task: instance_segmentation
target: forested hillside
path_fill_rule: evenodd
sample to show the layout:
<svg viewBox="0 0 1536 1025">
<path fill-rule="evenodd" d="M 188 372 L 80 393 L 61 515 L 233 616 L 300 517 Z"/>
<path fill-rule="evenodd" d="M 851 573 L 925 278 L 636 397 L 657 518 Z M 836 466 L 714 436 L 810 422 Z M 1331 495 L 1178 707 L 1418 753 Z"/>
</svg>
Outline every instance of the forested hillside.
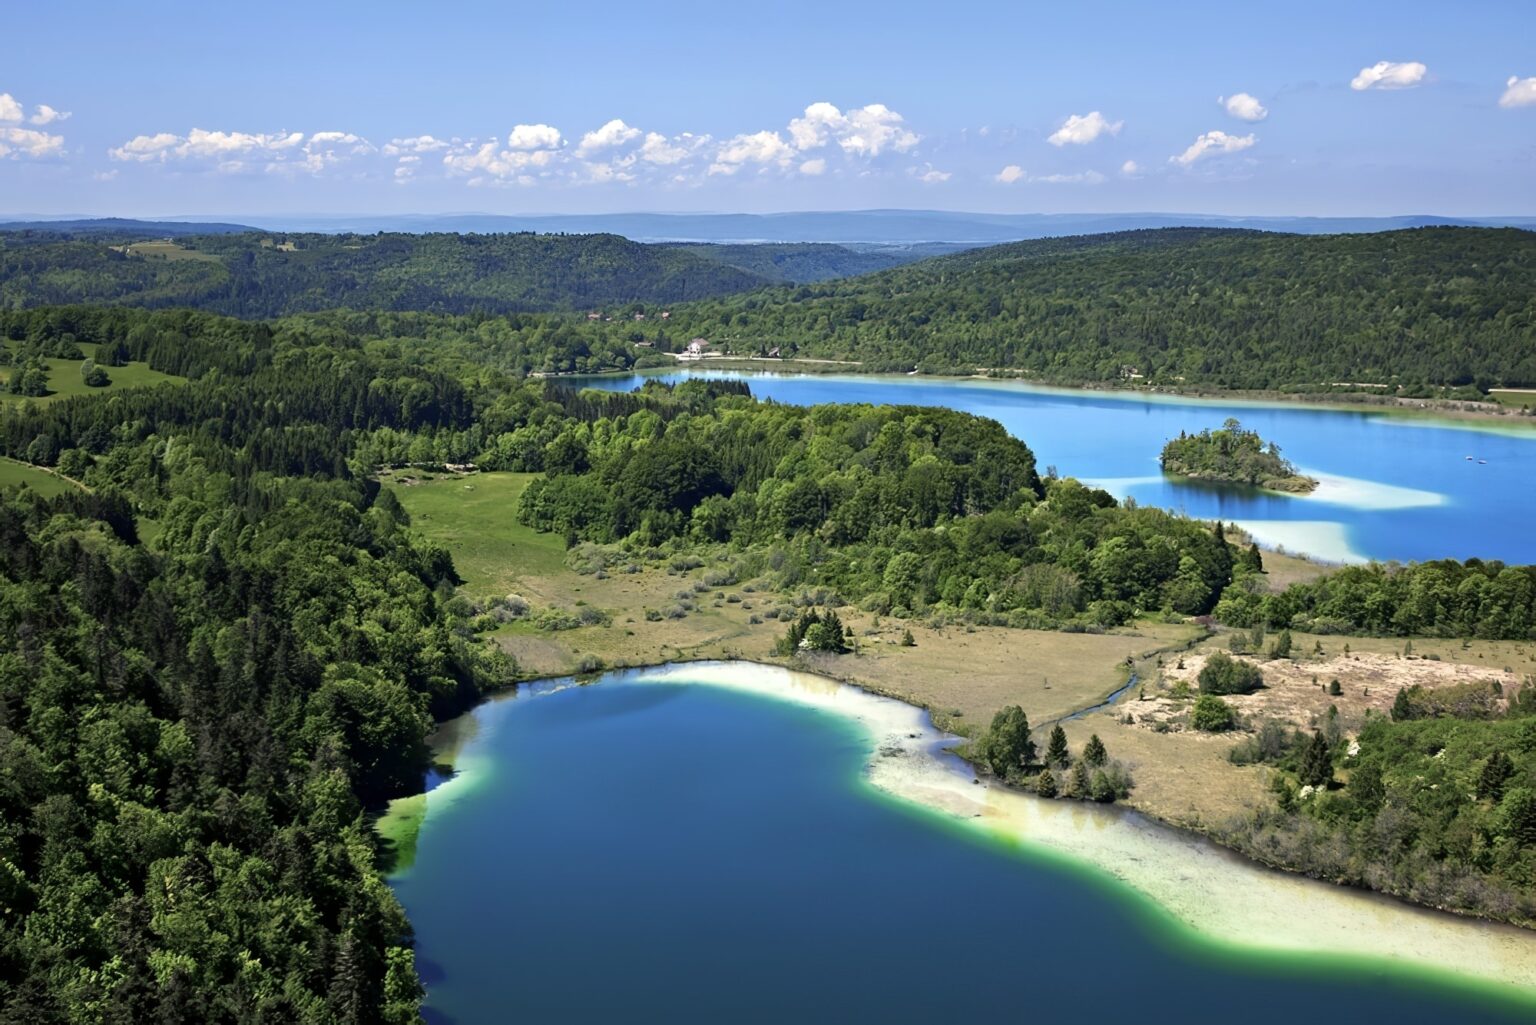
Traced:
<svg viewBox="0 0 1536 1025">
<path fill-rule="evenodd" d="M 676 248 L 757 275 L 765 282 L 797 284 L 823 281 L 872 273 L 951 251 L 953 247 L 937 244 L 906 246 L 864 246 L 856 248 L 828 243 L 763 243 L 741 244 L 711 243 L 677 243 Z"/>
<path fill-rule="evenodd" d="M 1237 551 L 1218 526 L 1117 502 L 1106 492 L 1037 472 L 1031 449 L 992 421 L 946 410 L 863 406 L 790 407 L 756 402 L 741 384 L 695 381 L 619 395 L 524 378 L 526 365 L 566 359 L 599 328 L 566 318 L 340 313 L 247 322 L 203 312 L 80 307 L 0 313 L 0 331 L 22 350 L 69 343 L 102 359 L 139 361 L 187 382 L 5 407 L 0 418 L 0 456 L 59 470 L 80 486 L 53 499 L 10 489 L 0 499 L 0 1021 L 417 1023 L 420 992 L 405 919 L 382 877 L 380 845 L 361 813 L 421 781 L 431 723 L 516 677 L 517 667 L 481 640 L 482 611 L 456 592 L 452 559 L 411 531 L 403 507 L 372 478 L 380 464 L 474 462 L 484 468 L 540 473 L 512 515 L 578 546 L 613 545 L 627 561 L 656 563 L 710 549 L 752 561 L 766 588 L 814 592 L 885 616 L 948 616 L 967 623 L 1095 631 L 1133 619 L 1214 614 L 1230 622 L 1346 632 L 1369 629 L 1530 639 L 1536 619 L 1530 572 L 1487 563 L 1363 569 L 1276 594 L 1261 585 L 1257 550 Z M 1498 863 L 1502 880 L 1533 857 L 1523 847 Z"/>
<path fill-rule="evenodd" d="M 340 307 L 373 310 L 500 313 L 536 310 L 577 310 L 629 303 L 674 303 L 755 288 L 771 280 L 673 247 L 641 245 L 616 236 L 401 234 L 377 235 L 270 235 L 264 233 L 181 237 L 174 249 L 145 252 L 108 242 L 34 233 L 0 234 L 0 308 L 70 303 L 107 303 L 151 307 L 183 306 L 247 317 L 271 317 Z"/>
<path fill-rule="evenodd" d="M 855 279 L 751 294 L 698 304 L 687 311 L 686 329 L 743 351 L 781 347 L 790 354 L 862 360 L 866 368 L 976 371 L 978 367 L 1011 369 L 1062 382 L 1115 381 L 1134 375 L 1149 382 L 1280 389 L 1348 382 L 1437 386 L 1536 385 L 1536 233 L 1515 229 L 1433 228 L 1364 235 L 1302 236 L 1223 230 L 1172 229 L 1025 242 L 966 252 Z"/>
</svg>

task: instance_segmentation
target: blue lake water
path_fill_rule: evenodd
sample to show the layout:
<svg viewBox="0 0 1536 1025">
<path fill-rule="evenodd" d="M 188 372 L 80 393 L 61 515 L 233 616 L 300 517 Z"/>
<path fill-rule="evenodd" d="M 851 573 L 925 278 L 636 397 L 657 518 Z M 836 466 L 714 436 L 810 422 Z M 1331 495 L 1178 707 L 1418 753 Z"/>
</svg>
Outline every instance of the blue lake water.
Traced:
<svg viewBox="0 0 1536 1025">
<path fill-rule="evenodd" d="M 1034 449 L 1042 474 L 1049 466 L 1141 503 L 1205 518 L 1239 522 L 1263 543 L 1333 561 L 1400 560 L 1477 557 L 1521 564 L 1536 562 L 1536 532 L 1530 525 L 1536 490 L 1536 425 L 1461 423 L 1275 403 L 1181 399 L 1043 389 L 1007 382 L 854 375 L 790 375 L 696 371 L 580 379 L 580 385 L 630 391 L 648 377 L 677 380 L 686 375 L 746 379 L 757 397 L 800 405 L 859 402 L 943 406 L 993 418 Z M 1323 484 L 1312 496 L 1296 496 L 1177 480 L 1161 475 L 1157 457 L 1168 438 L 1218 425 L 1231 415 L 1280 446 L 1284 455 Z"/>
<path fill-rule="evenodd" d="M 1288 1025 L 1304 1020 L 1411 1023 L 1530 1022 L 1533 1010 L 1496 986 L 1428 979 L 1422 970 L 1367 959 L 1237 952 L 1195 938 L 1144 899 L 1099 873 L 984 834 L 873 789 L 862 776 L 874 742 L 850 719 L 756 695 L 684 684 L 627 682 L 621 673 L 597 685 L 494 700 L 472 713 L 479 730 L 460 755 L 466 770 L 450 800 L 430 799 L 412 865 L 391 880 L 415 927 L 430 1022 L 469 1025 L 509 1022 L 624 1022 L 709 1023 L 1011 1021 L 1242 1023 Z"/>
</svg>

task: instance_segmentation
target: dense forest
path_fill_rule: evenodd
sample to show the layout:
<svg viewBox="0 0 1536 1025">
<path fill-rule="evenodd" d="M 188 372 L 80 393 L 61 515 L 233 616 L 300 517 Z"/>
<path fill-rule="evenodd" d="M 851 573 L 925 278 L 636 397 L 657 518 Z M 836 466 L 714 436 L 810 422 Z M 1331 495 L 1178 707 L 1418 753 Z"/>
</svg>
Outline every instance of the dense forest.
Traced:
<svg viewBox="0 0 1536 1025">
<path fill-rule="evenodd" d="M 1160 455 L 1160 465 L 1163 472 L 1198 479 L 1245 484 L 1258 487 L 1293 492 L 1308 492 L 1316 488 L 1318 482 L 1299 474 L 1295 466 L 1282 456 L 1277 445 L 1264 442 L 1256 432 L 1244 429 L 1238 420 L 1229 417 L 1219 430 L 1206 429 L 1195 435 L 1184 433 L 1166 443 Z"/>
<path fill-rule="evenodd" d="M 967 247 L 942 243 L 922 243 L 910 245 L 847 246 L 828 243 L 675 243 L 679 249 L 755 274 L 766 283 L 802 284 L 868 274 L 933 256 L 955 251 Z"/>
<path fill-rule="evenodd" d="M 86 302 L 158 307 L 185 306 L 252 318 L 335 308 L 463 315 L 528 314 L 514 329 L 578 336 L 586 346 L 627 354 L 600 366 L 652 357 L 699 335 L 727 352 L 860 360 L 862 369 L 974 373 L 979 368 L 1061 383 L 1111 382 L 1302 391 L 1367 386 L 1405 397 L 1536 385 L 1536 234 L 1518 229 L 1446 227 L 1357 235 L 1305 236 L 1216 229 L 1166 229 L 1022 242 L 928 259 L 872 274 L 776 288 L 764 285 L 868 270 L 876 255 L 833 246 L 645 246 L 613 236 L 468 235 L 224 235 L 183 238 L 175 255 L 131 256 L 99 241 L 32 233 L 0 234 L 0 308 Z M 464 331 L 447 317 L 438 332 Z"/>
<path fill-rule="evenodd" d="M 1343 382 L 1419 386 L 1536 385 L 1536 233 L 1513 229 L 1432 228 L 1365 235 L 1304 236 L 1210 229 L 1167 229 L 1025 242 L 975 250 L 849 280 L 748 294 L 699 304 L 687 310 L 687 330 L 745 351 L 781 347 L 790 354 L 862 360 L 867 369 L 946 371 L 999 367 L 1059 382 L 1135 380 L 1239 388 L 1291 389 Z"/>
<path fill-rule="evenodd" d="M 680 248 L 644 245 L 615 236 L 403 234 L 345 235 L 251 233 L 181 237 L 177 249 L 140 252 L 93 239 L 0 231 L 0 308 L 67 303 L 111 303 L 157 308 L 181 306 L 247 317 L 270 317 L 335 308 L 456 313 L 583 309 L 629 303 L 673 303 L 755 288 L 771 280 Z"/>
<path fill-rule="evenodd" d="M 677 307 L 669 321 L 486 311 L 473 288 L 571 300 L 571 280 L 678 283 L 704 258 L 673 250 L 637 279 L 623 240 L 504 236 L 448 246 L 387 236 L 256 254 L 242 235 L 195 240 L 200 260 L 105 256 L 92 243 L 29 240 L 0 247 L 0 336 L 24 359 L 67 352 L 106 371 L 133 361 L 186 381 L 0 408 L 0 456 L 61 470 L 81 487 L 54 499 L 11 489 L 0 500 L 0 1021 L 417 1023 L 420 994 L 408 926 L 381 875 L 381 850 L 362 813 L 420 782 L 430 724 L 516 677 L 518 668 L 478 639 L 447 553 L 413 535 L 400 504 L 371 478 L 379 464 L 464 462 L 541 474 L 512 514 L 569 542 L 664 554 L 706 546 L 734 554 L 775 589 L 805 589 L 876 612 L 1072 630 L 1101 630 L 1147 615 L 1327 632 L 1536 638 L 1536 570 L 1476 562 L 1350 568 L 1278 593 L 1263 585 L 1256 551 L 1239 550 L 1215 527 L 1130 503 L 1037 469 L 1031 449 L 992 421 L 941 409 L 859 406 L 793 407 L 757 402 L 741 384 L 696 381 L 620 394 L 570 389 L 528 374 L 625 367 L 700 324 L 738 332 L 798 309 L 821 346 L 881 345 L 912 327 L 897 310 L 931 300 L 930 336 L 986 341 L 990 301 L 1048 332 L 1016 351 L 1066 338 L 1056 369 L 1097 366 L 1112 325 L 1143 324 L 1143 344 L 1183 309 L 1191 345 L 1209 343 L 1207 366 L 1265 368 L 1287 344 L 1306 354 L 1349 324 L 1366 334 L 1328 350 L 1367 352 L 1366 310 L 1407 332 L 1426 375 L 1447 353 L 1530 360 L 1530 247 L 1503 232 L 1430 231 L 1314 244 L 1341 251 L 1294 264 L 1296 288 L 1323 304 L 1286 338 L 1257 341 L 1292 300 L 1276 283 L 1295 240 L 1246 234 L 1189 232 L 1030 245 L 919 264 L 848 283 Z M 1455 751 L 1456 766 L 1503 778 L 1478 815 L 1422 810 L 1411 850 L 1450 850 L 1497 893 L 1530 893 L 1532 769 L 1524 732 L 1500 718 Z M 322 312 L 246 321 L 204 310 L 41 305 L 48 295 L 117 300 L 143 285 L 173 304 L 218 292 L 236 306 L 321 302 L 331 284 L 315 268 L 354 280 L 356 302 L 403 306 L 453 292 L 459 311 Z M 1414 769 L 1437 728 L 1453 732 L 1465 717 L 1408 694 L 1379 746 L 1381 787 L 1421 801 Z M 1258 830 L 1336 829 L 1366 867 L 1398 864 L 1368 848 L 1392 799 L 1363 827 L 1362 798 L 1256 826 Z M 1252 343 L 1214 345 L 1244 310 Z M 857 319 L 836 325 L 806 311 L 848 310 L 868 298 Z M 1483 270 L 1463 283 L 1443 271 L 1470 259 Z M 1455 345 L 1436 332 L 1452 320 L 1465 326 Z M 1092 287 L 1098 261 L 1117 291 Z M 1324 288 L 1346 255 L 1357 269 Z M 1239 272 L 1246 246 L 1268 255 Z M 228 269 L 250 256 L 248 280 Z"/>
</svg>

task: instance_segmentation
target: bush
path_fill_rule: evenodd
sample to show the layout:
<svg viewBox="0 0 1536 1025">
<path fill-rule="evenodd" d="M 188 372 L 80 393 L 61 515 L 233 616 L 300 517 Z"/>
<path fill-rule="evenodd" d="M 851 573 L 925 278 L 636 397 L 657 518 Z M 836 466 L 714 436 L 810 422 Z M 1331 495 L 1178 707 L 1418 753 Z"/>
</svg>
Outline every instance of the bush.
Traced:
<svg viewBox="0 0 1536 1025">
<path fill-rule="evenodd" d="M 1196 701 L 1190 713 L 1190 724 L 1197 730 L 1205 732 L 1222 732 L 1232 729 L 1236 722 L 1236 716 L 1231 707 L 1212 694 L 1202 694 Z"/>
<path fill-rule="evenodd" d="M 1263 686 L 1262 671 L 1256 666 L 1218 651 L 1213 653 L 1202 668 L 1198 676 L 1199 691 L 1203 694 L 1214 695 L 1247 694 Z"/>
</svg>

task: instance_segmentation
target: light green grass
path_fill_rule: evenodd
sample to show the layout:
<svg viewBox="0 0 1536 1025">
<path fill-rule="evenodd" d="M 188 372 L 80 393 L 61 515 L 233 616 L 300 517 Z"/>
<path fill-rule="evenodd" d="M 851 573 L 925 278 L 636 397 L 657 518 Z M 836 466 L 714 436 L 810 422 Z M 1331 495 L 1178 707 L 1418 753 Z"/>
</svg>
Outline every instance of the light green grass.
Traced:
<svg viewBox="0 0 1536 1025">
<path fill-rule="evenodd" d="M 153 370 L 146 363 L 131 363 L 126 366 L 105 368 L 111 381 L 106 387 L 93 388 L 86 385 L 80 371 L 83 360 L 48 359 L 49 375 L 48 380 L 49 394 L 29 400 L 44 403 L 75 396 L 102 393 L 171 382 L 185 382 L 183 378 Z M 28 401 L 27 397 L 12 395 L 3 390 L 3 382 L 7 381 L 16 368 L 8 367 L 0 370 L 0 400 L 13 402 Z"/>
<path fill-rule="evenodd" d="M 1536 390 L 1490 390 L 1489 397 L 1493 400 L 1505 406 L 1517 409 L 1524 407 L 1536 407 Z"/>
<path fill-rule="evenodd" d="M 565 546 L 562 539 L 552 534 L 541 534 L 517 522 L 517 510 L 522 494 L 536 474 L 518 473 L 490 473 L 443 477 L 407 485 L 399 481 L 415 474 L 407 469 L 384 477 L 411 517 L 414 530 L 449 549 L 467 593 L 481 598 L 514 592 L 523 577 L 552 577 L 564 571 Z"/>
<path fill-rule="evenodd" d="M 219 256 L 187 248 L 173 241 L 157 240 L 135 243 L 123 247 L 129 254 L 145 258 L 172 261 L 220 262 Z"/>
<path fill-rule="evenodd" d="M 50 497 L 77 488 L 73 482 L 39 468 L 7 459 L 0 459 L 0 488 L 22 485 L 26 485 L 39 494 Z"/>
</svg>

